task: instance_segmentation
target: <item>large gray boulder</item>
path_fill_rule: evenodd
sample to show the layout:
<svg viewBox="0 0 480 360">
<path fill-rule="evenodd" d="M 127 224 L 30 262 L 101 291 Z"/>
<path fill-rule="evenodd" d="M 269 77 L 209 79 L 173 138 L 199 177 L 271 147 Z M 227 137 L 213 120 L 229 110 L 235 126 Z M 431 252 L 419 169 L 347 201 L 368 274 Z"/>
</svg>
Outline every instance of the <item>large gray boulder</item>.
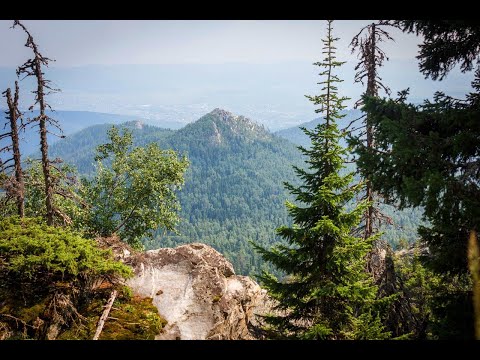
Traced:
<svg viewBox="0 0 480 360">
<path fill-rule="evenodd" d="M 124 251 L 124 261 L 134 268 L 135 276 L 127 282 L 135 294 L 145 297 L 151 297 L 160 314 L 168 321 L 163 333 L 158 335 L 156 339 L 253 339 L 258 338 L 259 315 L 268 312 L 268 298 L 265 290 L 261 289 L 257 283 L 248 277 L 235 275 L 232 265 L 218 252 L 211 247 L 199 242 L 172 248 L 164 248 L 133 254 Z"/>
</svg>

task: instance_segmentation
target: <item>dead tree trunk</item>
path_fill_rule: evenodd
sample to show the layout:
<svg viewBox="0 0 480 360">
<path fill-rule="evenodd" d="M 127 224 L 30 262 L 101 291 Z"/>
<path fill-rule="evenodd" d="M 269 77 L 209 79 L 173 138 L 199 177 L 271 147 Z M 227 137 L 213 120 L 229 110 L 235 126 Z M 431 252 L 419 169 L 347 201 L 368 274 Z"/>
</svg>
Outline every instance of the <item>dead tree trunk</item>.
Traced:
<svg viewBox="0 0 480 360">
<path fill-rule="evenodd" d="M 375 24 L 372 24 L 370 30 L 369 50 L 367 54 L 368 58 L 369 58 L 367 70 L 367 83 L 366 94 L 370 96 L 378 96 L 378 90 L 376 84 L 376 65 L 375 58 L 376 38 L 375 40 L 376 33 Z M 369 179 L 366 179 L 366 198 L 370 204 L 367 210 L 365 218 L 365 229 L 364 238 L 366 239 L 373 235 L 374 207 L 373 191 L 371 183 Z M 366 143 L 368 148 L 374 148 L 373 137 L 373 129 L 368 113 L 366 119 Z"/>
<path fill-rule="evenodd" d="M 389 33 L 382 29 L 383 26 L 391 26 L 391 24 L 382 21 L 378 23 L 373 23 L 364 27 L 360 31 L 352 40 L 351 44 L 352 52 L 358 50 L 358 54 L 359 62 L 356 67 L 355 82 L 366 83 L 365 95 L 370 96 L 379 96 L 379 88 L 382 88 L 387 94 L 391 94 L 389 88 L 384 85 L 378 75 L 378 68 L 382 66 L 384 61 L 388 59 L 385 53 L 378 45 L 378 43 L 387 40 L 393 40 Z M 375 196 L 370 179 L 366 178 L 366 191 L 365 198 L 371 203 L 364 214 L 365 226 L 363 233 L 364 239 L 371 236 L 376 232 L 375 223 L 379 224 L 382 217 L 374 202 Z M 367 113 L 362 128 L 365 127 L 366 141 L 366 147 L 372 151 L 375 151 L 375 142 L 374 135 L 375 131 L 371 119 Z M 361 100 L 359 100 L 355 106 L 361 105 Z M 389 222 L 389 219 L 384 219 Z"/>
<path fill-rule="evenodd" d="M 10 123 L 13 157 L 15 178 L 16 183 L 15 186 L 15 191 L 18 215 L 24 218 L 24 193 L 25 189 L 23 171 L 21 165 L 21 156 L 19 144 L 19 135 L 18 120 L 21 115 L 18 109 L 19 90 L 17 80 L 15 83 L 15 93 L 13 98 L 9 87 L 4 93 L 7 100 L 8 109 L 7 116 L 10 122 Z"/>
<path fill-rule="evenodd" d="M 41 62 L 39 57 L 37 48 L 32 39 L 32 42 L 35 55 L 35 75 L 37 79 L 37 92 L 36 92 L 39 105 L 40 114 L 38 118 L 39 123 L 40 141 L 42 160 L 42 170 L 44 175 L 46 202 L 46 207 L 47 225 L 53 225 L 54 210 L 53 205 L 53 192 L 50 173 L 50 165 L 48 157 L 47 127 L 47 117 L 45 113 L 46 107 L 44 97 L 44 86 L 45 82 L 43 78 L 43 73 L 41 69 Z"/>
<path fill-rule="evenodd" d="M 96 331 L 93 340 L 98 340 L 99 337 L 103 329 L 105 321 L 107 319 L 114 302 L 115 299 L 117 295 L 117 290 L 113 290 L 108 301 L 102 314 L 97 325 Z"/>
<path fill-rule="evenodd" d="M 473 299 L 474 319 L 474 323 L 475 339 L 480 341 L 480 250 L 477 237 L 477 233 L 475 230 L 471 230 L 470 232 L 468 248 L 468 255 L 469 269 L 471 274 L 473 285 Z"/>
<path fill-rule="evenodd" d="M 42 161 L 42 168 L 44 176 L 45 185 L 46 205 L 46 209 L 47 225 L 53 225 L 54 210 L 53 205 L 53 194 L 51 182 L 49 161 L 48 156 L 48 147 L 47 138 L 46 121 L 44 116 L 40 115 L 39 123 L 40 129 Z"/>
<path fill-rule="evenodd" d="M 47 126 L 49 124 L 55 126 L 60 129 L 57 122 L 46 115 L 46 109 L 51 107 L 45 102 L 45 88 L 50 92 L 59 91 L 50 87 L 50 81 L 44 78 L 44 74 L 42 70 L 42 66 L 48 66 L 50 59 L 43 56 L 40 52 L 30 33 L 21 22 L 15 19 L 13 27 L 18 25 L 24 30 L 27 35 L 27 41 L 25 46 L 30 48 L 34 52 L 34 57 L 28 60 L 21 66 L 17 70 L 17 75 L 25 74 L 25 77 L 31 76 L 35 76 L 37 81 L 37 90 L 32 92 L 35 94 L 35 104 L 29 108 L 33 109 L 34 105 L 39 104 L 39 115 L 33 119 L 33 122 L 38 122 L 39 127 L 41 152 L 42 156 L 42 169 L 44 177 L 45 187 L 45 200 L 47 225 L 53 225 L 55 212 L 53 201 L 53 185 L 51 177 L 51 173 L 50 162 L 48 157 Z"/>
</svg>

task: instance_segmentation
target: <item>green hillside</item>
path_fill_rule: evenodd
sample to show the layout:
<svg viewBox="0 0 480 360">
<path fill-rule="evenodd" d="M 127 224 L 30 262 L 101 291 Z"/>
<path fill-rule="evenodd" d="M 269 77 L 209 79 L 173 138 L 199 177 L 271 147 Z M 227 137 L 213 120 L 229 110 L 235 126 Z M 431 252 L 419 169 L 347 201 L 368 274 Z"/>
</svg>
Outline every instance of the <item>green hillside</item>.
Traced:
<svg viewBox="0 0 480 360">
<path fill-rule="evenodd" d="M 59 110 L 57 111 L 47 111 L 47 115 L 57 120 L 61 125 L 64 135 L 68 136 L 89 127 L 93 127 L 105 123 L 119 124 L 138 119 L 138 117 L 129 115 L 123 115 L 85 111 L 69 111 Z M 22 154 L 29 155 L 38 151 L 39 145 L 39 135 L 37 129 L 32 129 L 21 133 L 20 142 L 20 146 Z M 61 134 L 55 127 L 50 126 L 48 130 L 52 133 L 47 135 L 50 146 L 61 139 L 53 134 Z M 38 117 L 38 111 L 24 111 L 24 119 Z M 0 119 L 3 125 L 5 117 L 5 109 L 0 108 Z M 5 159 L 6 154 L 0 152 L 0 159 Z M 0 149 L 5 142 L 6 141 L 0 141 Z"/>
<path fill-rule="evenodd" d="M 107 130 L 114 124 L 102 124 L 88 127 L 73 134 L 53 144 L 49 150 L 51 158 L 59 157 L 68 163 L 75 165 L 80 173 L 84 175 L 88 175 L 94 171 L 94 159 L 96 146 L 104 143 L 108 141 Z M 136 145 L 144 145 L 153 142 L 161 141 L 167 136 L 172 134 L 174 131 L 144 124 L 140 121 L 129 121 L 115 126 L 125 127 L 132 130 L 136 141 Z M 38 157 L 39 153 L 33 156 Z"/>
<path fill-rule="evenodd" d="M 274 230 L 280 225 L 290 222 L 284 203 L 289 196 L 283 188 L 283 181 L 297 182 L 292 165 L 303 166 L 302 157 L 294 144 L 269 132 L 262 126 L 242 116 L 237 116 L 220 109 L 216 109 L 195 122 L 175 131 L 144 125 L 138 122 L 130 122 L 123 124 L 133 131 L 134 145 L 144 145 L 151 142 L 158 142 L 162 148 L 172 148 L 187 155 L 191 164 L 186 174 L 185 185 L 178 195 L 182 208 L 181 215 L 182 221 L 178 228 L 179 235 L 158 231 L 154 240 L 145 244 L 147 248 L 168 247 L 191 242 L 203 242 L 211 245 L 226 256 L 234 265 L 237 273 L 248 274 L 257 273 L 264 264 L 249 244 L 249 239 L 264 245 L 279 241 Z M 81 173 L 87 175 L 94 170 L 94 148 L 107 140 L 106 133 L 111 124 L 91 126 L 51 146 L 52 157 L 60 157 L 77 167 Z M 404 229 L 390 229 L 385 236 L 392 242 L 397 242 L 401 236 L 411 241 L 416 237 L 415 231 L 419 214 L 403 212 L 394 215 L 397 223 Z"/>
</svg>

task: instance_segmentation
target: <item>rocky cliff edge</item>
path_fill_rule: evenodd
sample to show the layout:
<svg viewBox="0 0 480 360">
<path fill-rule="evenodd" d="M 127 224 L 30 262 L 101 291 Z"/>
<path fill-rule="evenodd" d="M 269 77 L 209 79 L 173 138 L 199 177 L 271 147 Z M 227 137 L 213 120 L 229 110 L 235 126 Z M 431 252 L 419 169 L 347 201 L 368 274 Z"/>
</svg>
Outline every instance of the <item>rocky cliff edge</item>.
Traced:
<svg viewBox="0 0 480 360">
<path fill-rule="evenodd" d="M 236 275 L 232 266 L 221 254 L 211 247 L 199 242 L 172 248 L 163 248 L 135 254 L 125 246 L 114 248 L 114 252 L 135 270 L 135 276 L 127 281 L 127 285 L 131 287 L 134 293 L 143 297 L 151 297 L 161 316 L 169 322 L 161 333 L 155 339 L 213 339 L 254 339 L 259 338 L 260 315 L 267 313 L 269 301 L 265 290 L 249 277 Z"/>
</svg>

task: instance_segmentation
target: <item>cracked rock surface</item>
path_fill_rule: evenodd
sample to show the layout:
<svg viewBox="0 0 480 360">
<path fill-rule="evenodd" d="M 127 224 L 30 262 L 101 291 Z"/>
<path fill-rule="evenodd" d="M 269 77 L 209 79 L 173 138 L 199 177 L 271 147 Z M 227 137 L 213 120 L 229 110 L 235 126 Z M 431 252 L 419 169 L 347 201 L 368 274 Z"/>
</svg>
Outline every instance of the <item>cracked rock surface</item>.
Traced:
<svg viewBox="0 0 480 360">
<path fill-rule="evenodd" d="M 211 247 L 199 242 L 172 248 L 163 248 L 136 254 L 125 254 L 124 261 L 134 267 L 135 276 L 127 282 L 135 294 L 153 298 L 153 303 L 168 323 L 164 330 L 156 339 L 255 339 L 259 337 L 258 327 L 260 318 L 256 315 L 268 313 L 270 302 L 265 291 L 254 281 L 248 277 L 236 275 L 232 266 L 221 254 Z"/>
</svg>

